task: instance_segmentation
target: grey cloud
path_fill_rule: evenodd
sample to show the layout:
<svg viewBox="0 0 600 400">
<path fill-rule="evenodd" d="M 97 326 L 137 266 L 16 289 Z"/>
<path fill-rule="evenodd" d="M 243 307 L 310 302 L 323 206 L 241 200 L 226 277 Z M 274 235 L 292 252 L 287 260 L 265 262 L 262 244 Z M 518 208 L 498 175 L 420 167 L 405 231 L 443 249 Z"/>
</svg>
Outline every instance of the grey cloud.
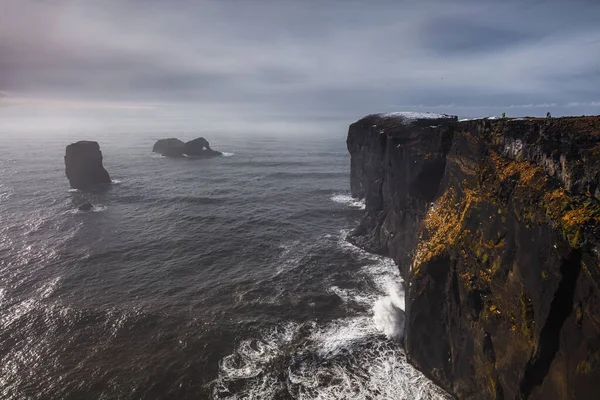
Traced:
<svg viewBox="0 0 600 400">
<path fill-rule="evenodd" d="M 600 30 L 596 20 L 600 12 L 600 4 L 589 1 L 558 2 L 552 1 L 505 2 L 501 7 L 494 1 L 420 2 L 380 1 L 367 3 L 360 1 L 190 1 L 167 2 L 154 0 L 54 2 L 50 1 L 5 0 L 0 7 L 0 90 L 12 96 L 78 101 L 151 103 L 156 105 L 150 116 L 198 115 L 205 119 L 228 113 L 241 120 L 271 119 L 274 127 L 289 121 L 342 119 L 351 120 L 370 112 L 427 107 L 449 106 L 447 111 L 481 115 L 510 105 L 579 103 L 581 110 L 594 112 L 600 83 Z M 567 112 L 580 111 L 574 106 L 562 108 Z M 523 112 L 540 111 L 533 107 L 523 107 Z"/>
<path fill-rule="evenodd" d="M 434 50 L 442 55 L 463 56 L 467 53 L 478 52 L 493 52 L 504 48 L 541 38 L 535 34 L 519 32 L 506 28 L 490 26 L 485 19 L 472 21 L 462 18 L 455 18 L 447 19 L 431 20 L 421 27 L 419 37 L 424 47 Z"/>
</svg>

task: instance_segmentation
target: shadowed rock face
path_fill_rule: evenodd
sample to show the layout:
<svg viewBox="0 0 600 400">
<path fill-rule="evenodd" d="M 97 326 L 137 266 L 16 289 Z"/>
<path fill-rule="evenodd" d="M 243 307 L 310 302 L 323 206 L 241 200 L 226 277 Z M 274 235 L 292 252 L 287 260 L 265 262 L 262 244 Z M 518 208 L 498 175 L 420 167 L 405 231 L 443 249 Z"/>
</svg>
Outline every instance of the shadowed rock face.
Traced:
<svg viewBox="0 0 600 400">
<path fill-rule="evenodd" d="M 110 177 L 102 163 L 103 158 L 98 143 L 94 141 L 80 141 L 66 146 L 65 165 L 65 172 L 72 188 L 79 189 L 87 189 L 95 185 L 112 183 Z"/>
<path fill-rule="evenodd" d="M 162 139 L 157 141 L 153 147 L 153 152 L 158 153 L 164 156 L 171 157 L 183 157 L 185 150 L 185 143 L 178 139 L 174 138 L 169 138 L 167 139 Z"/>
<path fill-rule="evenodd" d="M 400 115 L 369 115 L 350 126 L 347 143 L 351 158 L 351 193 L 366 200 L 365 216 L 349 239 L 366 249 L 394 257 L 407 283 L 405 344 L 409 360 L 441 386 L 463 399 L 594 399 L 600 390 L 600 117 L 502 119 L 465 121 L 405 118 Z"/>
<path fill-rule="evenodd" d="M 188 156 L 201 157 L 205 157 L 218 156 L 222 155 L 222 153 L 211 149 L 208 141 L 201 137 L 196 139 L 189 141 L 185 144 L 185 152 Z"/>
<path fill-rule="evenodd" d="M 185 143 L 178 139 L 172 138 L 166 139 L 162 139 L 156 142 L 153 148 L 153 152 L 169 157 L 181 157 L 185 155 L 192 157 L 213 157 L 222 155 L 222 153 L 211 149 L 208 141 L 204 138 L 201 137 Z"/>
<path fill-rule="evenodd" d="M 84 203 L 77 208 L 81 211 L 89 211 L 93 209 L 94 208 L 92 204 L 88 202 L 86 202 Z"/>
</svg>

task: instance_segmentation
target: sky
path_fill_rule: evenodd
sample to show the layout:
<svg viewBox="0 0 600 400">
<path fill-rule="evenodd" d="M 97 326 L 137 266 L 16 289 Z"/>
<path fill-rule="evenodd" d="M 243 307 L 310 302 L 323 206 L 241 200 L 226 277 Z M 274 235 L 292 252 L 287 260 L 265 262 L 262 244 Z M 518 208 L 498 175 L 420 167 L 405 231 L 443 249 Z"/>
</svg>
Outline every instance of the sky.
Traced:
<svg viewBox="0 0 600 400">
<path fill-rule="evenodd" d="M 0 0 L 0 130 L 23 129 L 73 129 L 87 125 L 169 129 L 196 127 L 213 131 L 288 133 L 321 132 L 346 129 L 348 124 L 369 113 L 399 111 L 433 111 L 468 117 L 498 115 L 505 111 L 508 116 L 539 115 L 588 115 L 600 113 L 600 0 L 545 1 L 447 0 L 392 1 L 278 0 Z"/>
</svg>

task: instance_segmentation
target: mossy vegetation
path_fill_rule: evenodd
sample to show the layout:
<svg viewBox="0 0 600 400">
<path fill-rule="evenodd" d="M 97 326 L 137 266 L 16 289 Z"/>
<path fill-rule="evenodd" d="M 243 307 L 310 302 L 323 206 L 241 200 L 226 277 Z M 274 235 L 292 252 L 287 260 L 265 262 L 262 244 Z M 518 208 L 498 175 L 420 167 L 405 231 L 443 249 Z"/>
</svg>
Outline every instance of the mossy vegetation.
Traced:
<svg viewBox="0 0 600 400">
<path fill-rule="evenodd" d="M 577 248 L 583 244 L 584 236 L 584 230 L 587 226 L 600 223 L 600 203 L 595 199 L 570 196 L 562 189 L 557 189 L 544 195 L 541 205 L 544 209 L 547 216 L 551 219 L 567 239 L 572 247 Z"/>
<path fill-rule="evenodd" d="M 414 298 L 433 295 L 423 288 L 441 288 L 440 281 L 456 292 L 447 294 L 448 309 L 443 312 L 461 337 L 478 338 L 484 331 L 493 343 L 495 357 L 492 363 L 476 338 L 472 350 L 456 337 L 451 358 L 463 351 L 470 351 L 476 377 L 473 384 L 487 398 L 493 398 L 504 389 L 518 386 L 520 381 L 513 373 L 515 368 L 526 366 L 541 345 L 540 335 L 548 314 L 546 301 L 556 289 L 562 274 L 556 259 L 573 250 L 578 250 L 597 239 L 600 216 L 600 199 L 596 185 L 600 145 L 593 147 L 591 138 L 581 142 L 587 148 L 578 161 L 573 155 L 575 150 L 566 149 L 565 143 L 580 143 L 567 136 L 569 129 L 548 133 L 531 124 L 509 127 L 495 122 L 477 125 L 472 124 L 463 132 L 455 132 L 444 178 L 437 199 L 429 207 L 413 258 Z M 588 327 L 600 320 L 587 310 L 585 303 L 573 312 L 577 326 Z M 600 359 L 587 358 L 577 365 L 577 374 L 588 374 L 600 367 Z M 547 153 L 539 164 L 528 160 L 539 160 L 537 143 L 530 142 L 539 138 L 554 153 Z M 595 276 L 599 271 L 588 272 L 587 276 Z M 591 150 L 598 150 L 595 158 Z M 587 267 L 582 260 L 582 267 L 585 271 Z M 544 168 L 554 172 L 553 177 Z M 566 240 L 555 240 L 561 236 Z"/>
<path fill-rule="evenodd" d="M 502 241 L 487 240 L 477 237 L 478 233 L 470 231 L 466 223 L 469 219 L 478 216 L 478 208 L 483 205 L 492 205 L 497 207 L 496 216 L 502 224 L 506 222 L 506 215 L 511 214 L 528 229 L 538 224 L 550 223 L 560 230 L 571 246 L 575 248 L 581 247 L 585 241 L 586 227 L 600 223 L 600 202 L 592 196 L 574 196 L 566 192 L 555 178 L 550 177 L 540 166 L 531 162 L 507 159 L 492 148 L 474 172 L 460 164 L 461 172 L 468 176 L 457 183 L 450 183 L 446 189 L 430 208 L 424 221 L 424 232 L 415 252 L 413 272 L 418 273 L 420 265 L 444 253 L 458 255 L 467 251 L 472 251 L 484 267 L 492 262 L 491 275 L 500 267 L 501 259 L 492 256 L 495 250 L 504 246 Z M 468 141 L 478 140 L 469 132 L 464 134 Z M 502 198 L 507 196 L 512 200 L 506 205 Z M 493 137 L 501 133 L 492 133 Z"/>
</svg>

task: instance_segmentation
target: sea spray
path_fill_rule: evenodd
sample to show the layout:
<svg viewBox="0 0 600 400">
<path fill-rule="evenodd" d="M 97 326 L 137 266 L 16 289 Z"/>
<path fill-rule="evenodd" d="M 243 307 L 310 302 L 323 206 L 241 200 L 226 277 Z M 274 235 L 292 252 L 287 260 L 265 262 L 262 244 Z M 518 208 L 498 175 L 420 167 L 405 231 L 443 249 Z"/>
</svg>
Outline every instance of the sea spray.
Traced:
<svg viewBox="0 0 600 400">
<path fill-rule="evenodd" d="M 373 307 L 373 319 L 376 327 L 385 334 L 388 338 L 398 340 L 402 339 L 404 332 L 405 317 L 404 310 L 405 305 L 404 292 L 401 284 L 391 281 L 388 285 L 387 296 L 380 297 L 375 303 Z"/>
</svg>

